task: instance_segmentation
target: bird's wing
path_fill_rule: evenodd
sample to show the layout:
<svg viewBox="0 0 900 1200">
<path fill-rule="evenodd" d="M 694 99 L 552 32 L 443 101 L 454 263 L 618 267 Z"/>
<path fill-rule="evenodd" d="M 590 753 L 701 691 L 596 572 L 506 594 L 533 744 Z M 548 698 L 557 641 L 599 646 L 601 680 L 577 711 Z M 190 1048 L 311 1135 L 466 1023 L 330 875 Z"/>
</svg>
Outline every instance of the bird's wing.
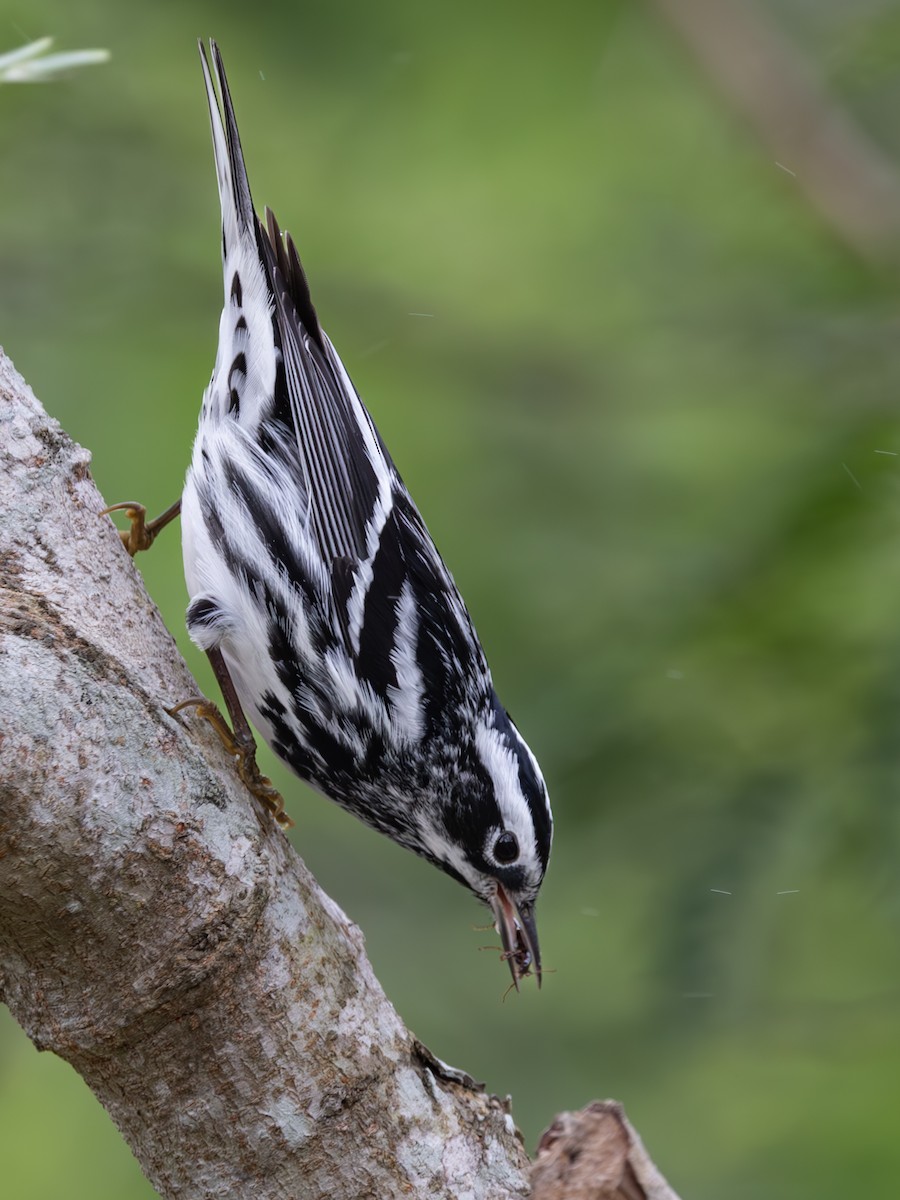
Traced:
<svg viewBox="0 0 900 1200">
<path fill-rule="evenodd" d="M 309 529 L 324 563 L 329 567 L 337 561 L 356 563 L 371 557 L 390 497 L 394 468 L 369 416 L 326 335 L 321 331 L 297 250 L 289 235 L 283 236 L 269 211 L 265 230 L 254 211 L 236 120 L 221 57 L 213 41 L 211 70 L 202 43 L 200 48 L 209 104 L 222 215 L 225 298 L 219 352 L 211 390 L 217 403 L 264 440 L 267 426 L 276 421 L 294 430 L 298 466 L 307 500 Z M 213 74 L 221 96 L 221 109 L 213 81 Z"/>
</svg>

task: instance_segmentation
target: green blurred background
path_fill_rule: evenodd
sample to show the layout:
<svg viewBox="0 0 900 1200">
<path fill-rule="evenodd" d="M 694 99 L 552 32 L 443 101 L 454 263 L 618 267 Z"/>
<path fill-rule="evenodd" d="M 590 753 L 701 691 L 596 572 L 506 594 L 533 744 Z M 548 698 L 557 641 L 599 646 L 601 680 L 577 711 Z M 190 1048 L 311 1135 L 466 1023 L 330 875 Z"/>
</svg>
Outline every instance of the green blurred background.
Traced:
<svg viewBox="0 0 900 1200">
<path fill-rule="evenodd" d="M 538 915 L 548 975 L 543 990 L 511 995 L 477 908 L 463 890 L 273 769 L 298 825 L 291 837 L 324 886 L 363 928 L 375 969 L 402 1016 L 435 1053 L 511 1096 L 529 1147 L 556 1112 L 606 1095 L 621 1098 L 656 1160 L 685 1200 L 777 1200 L 894 1194 L 900 1166 L 900 806 L 900 273 L 897 254 L 864 258 L 813 209 L 805 181 L 750 129 L 653 3 L 409 0 L 234 3 L 1 0 L 0 51 L 51 33 L 60 49 L 105 45 L 113 60 L 54 84 L 0 88 L 0 341 L 51 413 L 93 453 L 95 478 L 109 501 L 135 498 L 160 511 L 178 494 L 214 352 L 221 292 L 217 200 L 195 37 L 214 33 L 225 54 L 257 204 L 269 203 L 300 243 L 320 315 L 377 421 L 470 605 L 502 695 L 541 759 L 555 804 L 556 844 Z M 66 1064 L 36 1052 L 5 1011 L 0 1025 L 0 1193 L 21 1200 L 136 1200 L 154 1195 L 102 1109 Z M 900 4 L 895 0 L 772 0 L 762 10 L 892 171 L 900 158 Z M 213 684 L 185 636 L 178 534 L 138 561 L 151 591 L 205 689 Z"/>
</svg>

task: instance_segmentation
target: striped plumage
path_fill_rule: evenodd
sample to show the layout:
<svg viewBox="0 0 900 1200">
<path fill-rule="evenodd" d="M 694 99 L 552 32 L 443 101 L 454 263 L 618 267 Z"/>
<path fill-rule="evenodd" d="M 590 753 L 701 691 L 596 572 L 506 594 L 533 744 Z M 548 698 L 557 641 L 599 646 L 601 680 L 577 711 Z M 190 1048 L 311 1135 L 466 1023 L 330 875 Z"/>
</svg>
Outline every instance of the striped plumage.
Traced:
<svg viewBox="0 0 900 1200">
<path fill-rule="evenodd" d="M 293 240 L 281 234 L 270 211 L 264 228 L 254 211 L 228 87 L 217 47 L 212 42 L 212 69 L 201 44 L 222 213 L 225 298 L 215 368 L 205 396 L 182 504 L 184 566 L 191 601 L 186 616 L 191 637 L 203 650 L 220 650 L 246 715 L 278 756 L 305 780 L 360 818 L 460 880 L 493 909 L 516 981 L 532 964 L 541 976 L 533 909 L 549 855 L 552 826 L 547 794 L 537 763 L 496 696 L 486 660 L 466 607 L 362 402 L 318 320 Z"/>
</svg>

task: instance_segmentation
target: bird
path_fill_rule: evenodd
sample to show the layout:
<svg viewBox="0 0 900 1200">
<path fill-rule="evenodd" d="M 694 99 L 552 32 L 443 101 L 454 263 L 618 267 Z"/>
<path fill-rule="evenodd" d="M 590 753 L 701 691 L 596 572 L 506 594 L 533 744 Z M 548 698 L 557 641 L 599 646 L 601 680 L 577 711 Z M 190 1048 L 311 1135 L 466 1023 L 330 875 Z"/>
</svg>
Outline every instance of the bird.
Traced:
<svg viewBox="0 0 900 1200">
<path fill-rule="evenodd" d="M 295 243 L 266 208 L 264 223 L 254 209 L 236 118 L 219 47 L 210 39 L 210 57 L 201 39 L 199 49 L 208 102 L 222 222 L 224 298 L 214 370 L 202 401 L 198 428 L 180 505 L 189 637 L 210 657 L 232 724 L 206 711 L 239 761 L 243 778 L 280 820 L 283 802 L 256 766 L 253 727 L 290 771 L 353 815 L 455 878 L 491 909 L 516 989 L 524 976 L 543 977 L 534 908 L 550 856 L 553 824 L 547 790 L 538 762 L 497 696 L 486 658 L 463 599 L 363 402 L 319 320 Z M 148 543 L 179 508 L 178 503 L 149 527 Z"/>
</svg>

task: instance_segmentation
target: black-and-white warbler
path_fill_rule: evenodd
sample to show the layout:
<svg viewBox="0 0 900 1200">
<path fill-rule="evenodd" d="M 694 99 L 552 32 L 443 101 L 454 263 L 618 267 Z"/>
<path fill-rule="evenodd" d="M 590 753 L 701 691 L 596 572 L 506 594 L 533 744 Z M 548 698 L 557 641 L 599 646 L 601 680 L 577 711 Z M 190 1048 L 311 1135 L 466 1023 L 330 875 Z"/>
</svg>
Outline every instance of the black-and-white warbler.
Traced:
<svg viewBox="0 0 900 1200">
<path fill-rule="evenodd" d="M 358 817 L 456 878 L 492 909 L 514 982 L 541 966 L 533 908 L 550 855 L 553 820 L 538 763 L 496 696 L 485 657 L 466 607 L 352 382 L 318 321 L 295 245 L 267 209 L 265 228 L 255 215 L 229 90 L 218 48 L 213 41 L 211 68 L 201 43 L 222 214 L 225 299 L 215 366 L 206 394 L 181 504 L 184 565 L 190 600 L 186 621 L 193 641 L 210 655 L 235 727 L 235 750 L 254 744 L 240 707 L 279 758 L 300 777 Z M 267 802 L 266 780 L 255 791 Z"/>
</svg>

